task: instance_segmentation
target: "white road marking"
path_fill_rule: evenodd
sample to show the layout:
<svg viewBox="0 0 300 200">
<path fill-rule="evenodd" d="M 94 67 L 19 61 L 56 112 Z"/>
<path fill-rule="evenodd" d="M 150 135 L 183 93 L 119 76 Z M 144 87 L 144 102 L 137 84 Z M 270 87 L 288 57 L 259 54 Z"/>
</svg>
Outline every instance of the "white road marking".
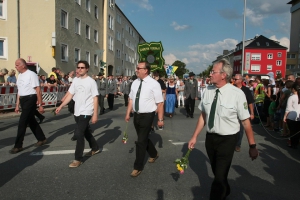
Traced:
<svg viewBox="0 0 300 200">
<path fill-rule="evenodd" d="M 46 151 L 32 152 L 31 151 L 30 156 L 38 156 L 51 155 L 66 154 L 71 154 L 75 153 L 75 150 L 59 150 L 57 151 Z M 91 150 L 89 149 L 84 149 L 84 153 L 88 152 Z M 100 151 L 108 151 L 108 149 L 104 148 Z"/>
<path fill-rule="evenodd" d="M 189 142 L 172 142 L 172 140 L 169 140 L 172 144 L 177 146 L 178 144 L 178 146 L 181 145 L 187 144 Z M 199 143 L 205 143 L 205 141 L 196 141 Z"/>
</svg>

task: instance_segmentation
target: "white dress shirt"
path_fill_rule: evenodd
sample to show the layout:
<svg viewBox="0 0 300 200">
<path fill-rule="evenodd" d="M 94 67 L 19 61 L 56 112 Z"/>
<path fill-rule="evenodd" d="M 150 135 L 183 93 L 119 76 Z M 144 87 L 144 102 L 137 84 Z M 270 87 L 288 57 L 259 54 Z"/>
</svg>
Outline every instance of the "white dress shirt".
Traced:
<svg viewBox="0 0 300 200">
<path fill-rule="evenodd" d="M 29 95 L 36 94 L 36 87 L 40 86 L 39 80 L 37 74 L 27 69 L 25 72 L 19 74 L 18 76 L 17 83 L 16 82 L 18 89 L 18 95 L 21 96 L 25 96 Z"/>
<path fill-rule="evenodd" d="M 157 104 L 163 102 L 163 98 L 160 85 L 157 81 L 149 76 L 147 76 L 147 77 L 143 79 L 140 93 L 139 102 L 139 113 L 149 113 L 154 112 L 157 108 Z M 140 85 L 141 81 L 140 79 L 136 79 L 132 84 L 131 89 L 129 96 L 133 103 L 133 108 L 135 112 L 135 101 L 137 92 Z"/>
</svg>

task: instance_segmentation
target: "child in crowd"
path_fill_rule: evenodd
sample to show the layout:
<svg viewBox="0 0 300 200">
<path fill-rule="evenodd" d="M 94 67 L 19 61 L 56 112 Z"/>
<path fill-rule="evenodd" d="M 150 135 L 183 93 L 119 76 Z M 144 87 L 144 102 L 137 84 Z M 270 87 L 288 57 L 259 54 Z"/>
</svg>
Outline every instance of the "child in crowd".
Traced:
<svg viewBox="0 0 300 200">
<path fill-rule="evenodd" d="M 270 131 L 274 131 L 274 117 L 276 109 L 276 97 L 275 95 L 271 95 L 270 99 L 271 101 L 271 102 L 269 106 L 268 110 L 270 121 L 270 125 L 269 129 Z"/>
</svg>

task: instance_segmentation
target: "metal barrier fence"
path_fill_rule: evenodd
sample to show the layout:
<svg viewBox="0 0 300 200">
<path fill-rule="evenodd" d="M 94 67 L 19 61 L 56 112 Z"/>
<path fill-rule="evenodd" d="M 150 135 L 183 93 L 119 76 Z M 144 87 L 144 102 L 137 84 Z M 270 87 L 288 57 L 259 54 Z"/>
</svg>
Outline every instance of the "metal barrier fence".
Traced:
<svg viewBox="0 0 300 200">
<path fill-rule="evenodd" d="M 43 105 L 48 106 L 52 105 L 56 107 L 56 104 L 61 102 L 61 100 L 65 95 L 69 88 L 69 86 L 59 86 L 55 87 L 41 87 Z M 17 87 L 15 86 L 0 86 L 0 110 L 14 109 L 16 107 L 17 97 Z"/>
</svg>

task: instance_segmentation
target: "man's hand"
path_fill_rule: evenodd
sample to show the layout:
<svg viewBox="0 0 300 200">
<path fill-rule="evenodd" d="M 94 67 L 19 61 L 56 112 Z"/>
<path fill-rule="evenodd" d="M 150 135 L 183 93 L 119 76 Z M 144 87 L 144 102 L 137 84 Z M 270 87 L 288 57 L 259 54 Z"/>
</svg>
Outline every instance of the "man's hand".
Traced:
<svg viewBox="0 0 300 200">
<path fill-rule="evenodd" d="M 164 122 L 162 121 L 158 121 L 157 124 L 158 127 L 163 127 L 164 126 Z"/>
<path fill-rule="evenodd" d="M 193 149 L 195 144 L 196 144 L 196 140 L 197 138 L 196 137 L 192 137 L 189 142 L 188 145 L 188 149 Z"/>
<path fill-rule="evenodd" d="M 253 120 L 254 118 L 254 114 L 250 114 L 250 119 Z"/>
<path fill-rule="evenodd" d="M 259 153 L 256 147 L 254 148 L 249 148 L 249 156 L 251 157 L 252 161 L 258 157 Z"/>
<path fill-rule="evenodd" d="M 42 114 L 45 112 L 43 106 L 39 106 L 39 112 Z"/>
<path fill-rule="evenodd" d="M 58 114 L 59 114 L 59 113 L 62 108 L 60 105 L 56 110 L 55 113 Z"/>
<path fill-rule="evenodd" d="M 91 120 L 92 124 L 95 124 L 97 121 L 98 120 L 97 116 L 98 118 L 97 114 L 95 114 L 93 115 Z"/>
<path fill-rule="evenodd" d="M 19 105 L 16 105 L 15 112 L 18 113 L 20 112 Z"/>
<path fill-rule="evenodd" d="M 198 100 L 198 97 L 195 97 L 195 100 Z"/>
<path fill-rule="evenodd" d="M 130 115 L 126 115 L 125 117 L 125 121 L 128 122 L 129 122 L 130 118 Z"/>
</svg>

